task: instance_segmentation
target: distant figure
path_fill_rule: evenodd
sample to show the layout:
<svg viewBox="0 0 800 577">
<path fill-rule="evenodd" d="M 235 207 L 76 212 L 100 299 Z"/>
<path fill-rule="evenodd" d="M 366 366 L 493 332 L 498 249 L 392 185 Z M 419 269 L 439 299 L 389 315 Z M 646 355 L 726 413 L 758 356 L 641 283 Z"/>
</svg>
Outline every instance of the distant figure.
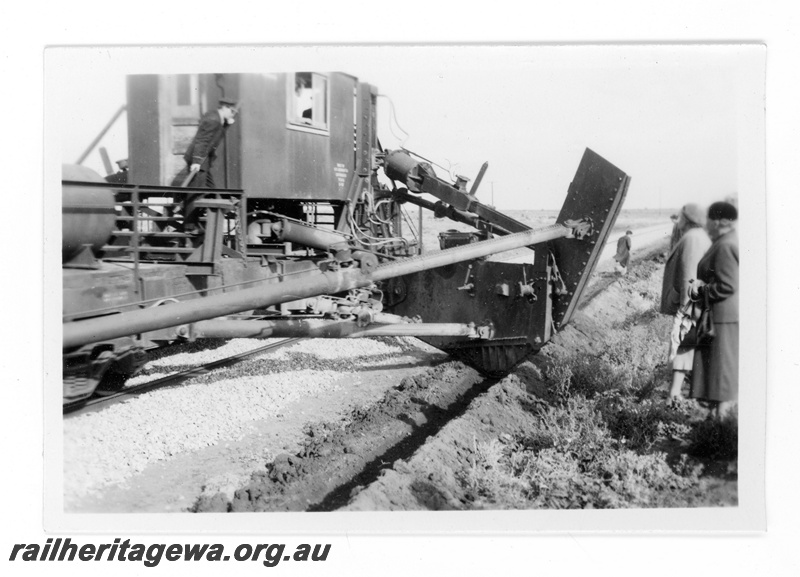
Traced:
<svg viewBox="0 0 800 577">
<path fill-rule="evenodd" d="M 679 240 L 670 251 L 665 264 L 660 307 L 660 313 L 673 316 L 668 359 L 672 369 L 672 382 L 669 393 L 669 404 L 678 406 L 682 399 L 682 386 L 687 375 L 692 371 L 695 348 L 679 346 L 695 322 L 689 294 L 690 281 L 696 277 L 698 263 L 712 244 L 704 228 L 706 217 L 705 209 L 697 204 L 689 203 L 682 208 L 676 223 Z"/>
<path fill-rule="evenodd" d="M 128 181 L 128 169 L 129 171 L 128 159 L 121 159 L 116 162 L 118 166 L 118 170 L 116 173 L 106 176 L 105 179 L 107 182 L 115 184 L 126 184 Z"/>
<path fill-rule="evenodd" d="M 693 289 L 692 298 L 700 300 L 707 294 L 713 316 L 715 335 L 710 345 L 698 348 L 694 358 L 692 374 L 692 398 L 702 399 L 713 403 L 713 413 L 715 417 L 722 418 L 729 414 L 738 400 L 739 376 L 738 368 L 739 356 L 739 251 L 736 225 L 739 211 L 729 202 L 716 202 L 709 207 L 707 218 L 707 229 L 713 244 L 699 262 L 697 268 L 697 278 L 702 284 Z"/>
<path fill-rule="evenodd" d="M 632 231 L 628 230 L 625 235 L 618 240 L 617 247 L 617 251 L 614 260 L 618 263 L 615 268 L 617 272 L 623 275 L 627 274 L 627 269 L 630 259 L 631 241 Z"/>
<path fill-rule="evenodd" d="M 673 250 L 677 243 L 680 239 L 682 234 L 681 228 L 678 222 L 680 215 L 678 214 L 672 214 L 670 217 L 673 223 L 673 226 L 669 248 L 670 252 Z"/>
<path fill-rule="evenodd" d="M 306 124 L 312 124 L 313 116 L 313 95 L 311 83 L 311 75 L 306 73 L 298 73 L 295 78 L 296 119 Z"/>
</svg>

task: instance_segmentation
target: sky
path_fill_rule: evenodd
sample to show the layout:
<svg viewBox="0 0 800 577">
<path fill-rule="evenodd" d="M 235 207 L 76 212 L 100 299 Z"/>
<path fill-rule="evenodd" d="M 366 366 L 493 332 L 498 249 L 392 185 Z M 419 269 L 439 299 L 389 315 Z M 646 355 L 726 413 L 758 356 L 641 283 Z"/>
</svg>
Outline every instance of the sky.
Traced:
<svg viewBox="0 0 800 577">
<path fill-rule="evenodd" d="M 155 48 L 51 49 L 46 56 L 46 78 L 60 87 L 51 99 L 64 162 L 74 162 L 125 101 L 125 73 L 262 72 L 306 70 L 346 72 L 378 87 L 378 134 L 384 148 L 405 147 L 435 162 L 438 175 L 448 180 L 457 173 L 474 180 L 483 162 L 490 164 L 477 195 L 501 209 L 559 209 L 585 148 L 590 148 L 632 176 L 625 208 L 676 208 L 689 201 L 707 204 L 726 197 L 761 193 L 764 185 L 764 108 L 765 52 L 762 45 L 686 45 L 550 46 L 417 46 L 238 48 Z M 124 114 L 100 144 L 114 161 L 128 155 Z M 99 153 L 95 150 L 84 164 L 104 173 Z"/>
</svg>

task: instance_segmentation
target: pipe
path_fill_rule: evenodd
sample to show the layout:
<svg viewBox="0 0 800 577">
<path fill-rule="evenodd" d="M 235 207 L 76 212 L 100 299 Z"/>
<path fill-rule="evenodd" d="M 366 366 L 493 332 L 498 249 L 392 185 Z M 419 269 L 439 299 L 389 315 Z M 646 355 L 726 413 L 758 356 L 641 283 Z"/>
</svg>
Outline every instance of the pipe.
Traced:
<svg viewBox="0 0 800 577">
<path fill-rule="evenodd" d="M 469 225 L 477 229 L 479 224 L 479 219 L 478 215 L 463 211 L 458 210 L 451 206 L 447 205 L 440 201 L 434 203 L 419 197 L 409 194 L 402 189 L 398 189 L 392 192 L 393 196 L 401 201 L 410 203 L 434 212 L 436 218 L 446 217 L 454 221 Z M 484 225 L 494 234 L 501 235 L 506 235 L 511 233 L 511 231 L 487 221 L 484 221 Z"/>
<path fill-rule="evenodd" d="M 427 162 L 422 162 L 417 160 L 404 150 L 395 150 L 387 153 L 384 159 L 384 171 L 388 178 L 401 182 L 407 186 L 412 192 L 419 192 L 419 185 L 424 177 L 435 177 L 435 173 L 431 165 Z"/>
<path fill-rule="evenodd" d="M 563 225 L 551 225 L 489 240 L 482 241 L 429 254 L 383 264 L 369 271 L 356 268 L 344 268 L 337 271 L 317 272 L 297 278 L 288 278 L 261 286 L 150 308 L 63 324 L 63 349 L 206 320 L 310 297 L 343 292 L 351 289 L 369 286 L 374 282 L 488 256 L 497 253 L 569 236 L 573 229 Z"/>
<path fill-rule="evenodd" d="M 281 242 L 292 242 L 306 246 L 323 250 L 331 250 L 332 247 L 341 249 L 347 247 L 347 237 L 340 233 L 334 231 L 326 230 L 290 221 L 286 219 L 281 219 L 281 221 L 277 222 L 272 225 L 272 230 Z"/>
<path fill-rule="evenodd" d="M 189 330 L 193 338 L 360 338 L 378 336 L 439 336 L 476 338 L 480 335 L 474 325 L 457 323 L 421 323 L 379 324 L 363 327 L 352 321 L 334 321 L 315 319 L 265 321 L 247 320 L 225 320 L 215 319 L 194 323 Z"/>
<path fill-rule="evenodd" d="M 559 224 L 531 230 L 448 249 L 422 256 L 413 257 L 380 265 L 372 272 L 371 276 L 374 281 L 386 280 L 390 278 L 416 273 L 498 253 L 570 236 L 573 229 Z"/>
<path fill-rule="evenodd" d="M 172 304 L 69 323 L 63 326 L 63 347 L 67 348 L 157 330 L 251 310 L 325 294 L 333 294 L 370 285 L 373 281 L 362 274 L 360 269 L 353 268 L 329 272 L 316 272 L 302 277 L 285 279 L 281 281 L 238 291 L 213 295 Z"/>
</svg>

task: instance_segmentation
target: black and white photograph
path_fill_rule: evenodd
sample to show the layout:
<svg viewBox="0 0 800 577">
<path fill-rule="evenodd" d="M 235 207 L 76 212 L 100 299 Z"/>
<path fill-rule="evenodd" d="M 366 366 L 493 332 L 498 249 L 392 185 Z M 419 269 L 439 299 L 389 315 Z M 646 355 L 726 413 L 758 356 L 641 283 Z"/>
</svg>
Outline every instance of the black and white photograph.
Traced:
<svg viewBox="0 0 800 577">
<path fill-rule="evenodd" d="M 316 3 L 258 6 L 236 1 L 209 7 L 151 2 L 120 6 L 91 2 L 46 7 L 35 1 L 4 10 L 6 222 L 4 352 L 4 574 L 139 573 L 158 567 L 170 573 L 283 572 L 363 575 L 535 573 L 618 575 L 697 573 L 792 575 L 796 572 L 796 461 L 793 447 L 798 367 L 794 349 L 797 287 L 793 246 L 798 122 L 796 60 L 798 14 L 780 2 L 649 5 L 616 0 L 600 5 L 580 1 L 551 6 Z"/>
<path fill-rule="evenodd" d="M 46 54 L 48 77 L 60 88 L 48 103 L 61 154 L 62 391 L 61 454 L 48 462 L 47 481 L 64 523 L 96 514 L 168 514 L 165 522 L 204 523 L 202 513 L 336 512 L 359 524 L 359 512 L 544 511 L 561 527 L 558 510 L 610 510 L 631 514 L 632 527 L 759 526 L 764 516 L 758 478 L 764 463 L 758 440 L 739 437 L 741 423 L 763 423 L 763 358 L 739 356 L 739 300 L 758 284 L 739 288 L 739 242 L 763 229 L 764 46 L 730 45 L 515 47 L 511 46 L 263 48 L 152 49 L 54 49 Z M 750 332 L 764 331 L 763 322 L 743 319 Z M 590 523 L 627 523 L 599 514 Z M 451 523 L 432 514 L 434 526 Z"/>
</svg>

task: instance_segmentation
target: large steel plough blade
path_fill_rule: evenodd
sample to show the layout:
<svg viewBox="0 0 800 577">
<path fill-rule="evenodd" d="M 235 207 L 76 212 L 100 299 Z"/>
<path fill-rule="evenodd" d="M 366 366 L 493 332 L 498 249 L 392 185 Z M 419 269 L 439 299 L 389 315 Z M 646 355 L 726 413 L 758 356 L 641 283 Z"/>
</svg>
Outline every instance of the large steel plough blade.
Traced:
<svg viewBox="0 0 800 577">
<path fill-rule="evenodd" d="M 567 197 L 556 222 L 563 225 L 571 221 L 590 221 L 591 226 L 584 238 L 561 238 L 535 245 L 532 263 L 526 264 L 495 262 L 479 259 L 450 265 L 390 279 L 386 291 L 389 310 L 397 314 L 421 318 L 424 322 L 473 323 L 494 327 L 493 339 L 475 339 L 432 337 L 422 339 L 489 376 L 499 377 L 504 375 L 531 353 L 539 350 L 553 334 L 569 322 L 587 285 L 621 208 L 630 180 L 629 176 L 587 148 L 569 189 Z"/>
</svg>

